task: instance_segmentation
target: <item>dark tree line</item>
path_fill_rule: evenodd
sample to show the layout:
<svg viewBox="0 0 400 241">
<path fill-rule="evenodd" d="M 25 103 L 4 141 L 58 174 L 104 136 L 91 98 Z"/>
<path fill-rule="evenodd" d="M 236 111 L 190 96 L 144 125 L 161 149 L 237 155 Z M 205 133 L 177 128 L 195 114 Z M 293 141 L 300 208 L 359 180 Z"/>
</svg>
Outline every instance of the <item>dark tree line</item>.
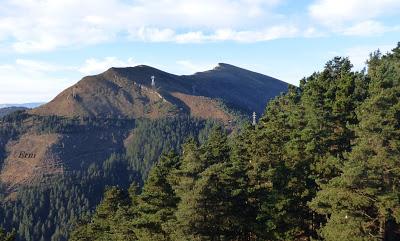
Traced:
<svg viewBox="0 0 400 241">
<path fill-rule="evenodd" d="M 223 129 L 217 127 L 202 145 L 192 139 L 185 143 L 180 153 L 169 152 L 163 155 L 151 170 L 142 190 L 134 182 L 129 189 L 110 188 L 106 191 L 103 200 L 90 220 L 77 226 L 69 240 L 244 240 L 400 240 L 400 43 L 392 52 L 383 55 L 378 51 L 372 54 L 368 62 L 368 72 L 353 72 L 351 62 L 346 58 L 335 58 L 327 63 L 322 71 L 302 80 L 299 88 L 290 88 L 288 92 L 269 103 L 264 114 L 257 125 L 244 127 L 241 132 L 229 138 Z"/>
<path fill-rule="evenodd" d="M 126 151 L 127 157 L 130 164 L 134 169 L 142 173 L 143 179 L 146 179 L 148 172 L 164 150 L 175 150 L 179 151 L 186 138 L 190 136 L 195 137 L 201 142 L 203 142 L 213 126 L 220 125 L 217 121 L 196 119 L 188 116 L 178 116 L 171 118 L 167 118 L 151 121 L 144 119 L 140 119 L 136 120 L 136 126 L 127 142 Z"/>
<path fill-rule="evenodd" d="M 63 176 L 45 178 L 36 185 L 20 189 L 17 195 L 11 198 L 3 195 L 5 192 L 0 185 L 0 227 L 4 226 L 8 230 L 15 230 L 17 240 L 32 241 L 53 240 L 51 241 L 67 240 L 71 229 L 78 223 L 89 218 L 101 200 L 104 191 L 107 186 L 117 186 L 123 189 L 128 187 L 134 180 L 138 185 L 143 186 L 142 176 L 147 176 L 148 169 L 165 149 L 174 149 L 179 151 L 184 140 L 190 136 L 194 136 L 201 143 L 213 125 L 218 125 L 213 121 L 195 119 L 185 116 L 154 120 L 97 119 L 91 118 L 64 118 L 52 116 L 48 117 L 33 116 L 20 112 L 5 117 L 0 130 L 9 134 L 0 136 L 0 142 L 4 137 L 4 146 L 8 140 L 17 138 L 22 134 L 29 131 L 35 133 L 58 133 L 63 134 L 87 132 L 98 130 L 104 131 L 125 128 L 125 129 L 133 128 L 133 136 L 126 144 L 126 152 L 112 154 L 104 161 L 99 160 L 87 165 L 81 165 L 80 169 L 67 168 Z M 139 161 L 144 163 L 138 166 Z"/>
<path fill-rule="evenodd" d="M 0 228 L 0 241 L 14 241 L 16 236 L 15 232 L 14 231 L 10 233 L 5 232 L 4 229 Z"/>
</svg>

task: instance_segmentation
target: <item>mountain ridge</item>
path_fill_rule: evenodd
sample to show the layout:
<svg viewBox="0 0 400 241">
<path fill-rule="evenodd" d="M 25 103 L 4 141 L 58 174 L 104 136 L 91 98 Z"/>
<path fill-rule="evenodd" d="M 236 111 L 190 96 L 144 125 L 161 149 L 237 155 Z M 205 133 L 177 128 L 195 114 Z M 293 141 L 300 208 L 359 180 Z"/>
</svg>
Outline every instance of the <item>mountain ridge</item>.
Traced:
<svg viewBox="0 0 400 241">
<path fill-rule="evenodd" d="M 184 112 L 191 113 L 190 108 L 179 96 L 186 95 L 195 98 L 201 96 L 205 98 L 217 99 L 248 114 L 254 111 L 261 114 L 267 101 L 278 94 L 287 90 L 289 84 L 272 77 L 220 62 L 214 69 L 196 73 L 192 75 L 176 75 L 145 65 L 122 68 L 113 67 L 100 74 L 83 77 L 79 82 L 63 91 L 50 102 L 31 111 L 32 114 L 70 116 L 102 116 L 106 115 L 121 116 L 132 118 L 146 117 L 155 118 L 167 115 L 163 110 L 170 109 L 172 115 Z M 151 85 L 151 76 L 155 76 L 155 86 Z M 151 110 L 146 113 L 144 106 L 148 106 Z"/>
<path fill-rule="evenodd" d="M 72 207 L 78 214 L 89 213 L 100 202 L 103 191 L 108 186 L 126 186 L 132 182 L 143 183 L 152 167 L 158 160 L 162 153 L 170 150 L 181 151 L 182 144 L 189 138 L 195 138 L 198 143 L 204 142 L 214 127 L 223 126 L 229 131 L 236 131 L 243 122 L 249 120 L 253 112 L 261 113 L 264 109 L 264 104 L 270 99 L 287 90 L 288 84 L 267 76 L 229 65 L 219 64 L 215 69 L 190 75 L 176 75 L 145 65 L 125 68 L 111 68 L 101 74 L 83 77 L 80 81 L 60 93 L 50 102 L 34 109 L 17 111 L 0 118 L 0 196 L 4 201 L 4 205 L 17 205 L 22 212 L 7 215 L 21 215 L 31 207 L 25 201 L 40 194 L 39 200 L 56 199 L 64 203 L 81 203 Z M 74 224 L 75 216 L 67 210 L 59 211 L 60 216 L 53 214 L 53 208 L 46 207 L 43 211 L 35 209 L 42 220 L 53 220 L 53 225 L 42 233 L 52 233 L 60 228 Z M 152 86 L 152 76 L 156 78 Z"/>
<path fill-rule="evenodd" d="M 12 191 L 17 190 L 20 186 L 29 185 L 46 176 L 62 174 L 68 167 L 78 171 L 83 163 L 90 163 L 96 160 L 102 161 L 114 152 L 124 152 L 126 139 L 132 138 L 136 120 L 142 119 L 152 121 L 185 116 L 193 119 L 187 120 L 192 123 L 202 120 L 214 120 L 233 130 L 242 119 L 249 119 L 253 112 L 262 113 L 268 100 L 286 91 L 289 85 L 274 78 L 227 64 L 221 63 L 214 69 L 189 75 L 176 75 L 145 65 L 123 68 L 112 67 L 100 74 L 84 77 L 77 83 L 63 91 L 51 101 L 38 107 L 6 116 L 3 120 L 3 132 L 9 133 L 7 120 L 15 121 L 9 126 L 19 126 L 15 132 L 0 137 L 0 164 L 3 163 L 0 175 L 0 180 Z M 21 152 L 36 154 L 31 158 L 25 159 Z M 152 76 L 155 76 L 155 85 L 152 85 Z M 22 169 L 25 175 L 17 176 Z"/>
</svg>

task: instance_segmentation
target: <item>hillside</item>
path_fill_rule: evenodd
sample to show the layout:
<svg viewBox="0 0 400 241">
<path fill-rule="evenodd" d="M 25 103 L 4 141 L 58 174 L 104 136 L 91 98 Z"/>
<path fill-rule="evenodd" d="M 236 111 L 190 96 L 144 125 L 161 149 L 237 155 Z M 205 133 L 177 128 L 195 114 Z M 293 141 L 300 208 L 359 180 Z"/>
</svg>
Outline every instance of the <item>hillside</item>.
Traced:
<svg viewBox="0 0 400 241">
<path fill-rule="evenodd" d="M 22 110 L 26 110 L 28 108 L 22 107 L 3 107 L 5 108 L 0 108 L 0 118 L 4 116 L 12 113 L 16 111 Z"/>
<path fill-rule="evenodd" d="M 367 71 L 353 71 L 349 58 L 335 57 L 321 70 L 302 80 L 299 88 L 290 88 L 288 92 L 270 101 L 260 121 L 253 126 L 246 125 L 235 135 L 229 136 L 223 128 L 214 128 L 204 143 L 187 141 L 180 153 L 169 152 L 162 155 L 152 168 L 142 188 L 133 182 L 129 188 L 113 187 L 106 190 L 103 199 L 89 220 L 79 223 L 69 237 L 69 241 L 126 240 L 179 241 L 183 240 L 220 241 L 286 240 L 297 241 L 396 241 L 400 240 L 400 44 L 393 51 L 383 55 L 378 50 L 369 56 Z"/>
<path fill-rule="evenodd" d="M 79 170 L 81 163 L 89 162 L 93 159 L 105 160 L 114 150 L 124 150 L 123 141 L 130 135 L 133 125 L 125 126 L 116 133 L 105 124 L 103 120 L 121 119 L 133 123 L 135 119 L 146 119 L 153 120 L 179 116 L 189 116 L 193 118 L 217 120 L 232 129 L 238 117 L 237 112 L 249 117 L 253 111 L 261 113 L 267 100 L 287 90 L 288 85 L 276 79 L 227 64 L 220 64 L 215 68 L 205 72 L 182 76 L 175 75 L 144 65 L 126 68 L 112 68 L 98 75 L 85 77 L 76 84 L 65 90 L 48 103 L 27 111 L 22 117 L 15 116 L 21 119 L 17 126 L 18 134 L 9 138 L 3 137 L 1 148 L 4 155 L 0 163 L 4 163 L 0 173 L 0 179 L 8 190 L 17 190 L 19 186 L 40 182 L 41 178 L 47 176 L 58 175 L 68 169 Z M 35 153 L 35 158 L 18 158 L 20 152 Z M 64 127 L 57 129 L 48 126 L 64 126 L 69 122 L 71 131 L 65 133 Z M 76 121 L 76 118 L 90 118 L 90 121 Z M 152 75 L 156 85 L 152 86 Z M 50 129 L 45 132 L 41 129 Z M 89 126 L 93 124 L 101 126 Z"/>
<path fill-rule="evenodd" d="M 118 134 L 102 121 L 118 119 L 133 123 L 135 119 L 145 119 L 154 120 L 179 116 L 189 116 L 203 120 L 212 119 L 219 121 L 229 128 L 233 128 L 238 117 L 237 112 L 249 118 L 253 111 L 261 113 L 267 100 L 287 90 L 287 84 L 273 78 L 227 64 L 220 64 L 215 68 L 205 72 L 182 76 L 175 75 L 144 65 L 126 68 L 112 68 L 98 75 L 85 77 L 76 84 L 65 90 L 48 103 L 27 111 L 22 117 L 14 117 L 21 119 L 18 125 L 14 124 L 18 129 L 18 134 L 9 138 L 3 137 L 1 148 L 5 154 L 0 163 L 5 163 L 0 173 L 0 180 L 11 190 L 15 190 L 21 185 L 26 185 L 39 181 L 41 176 L 63 173 L 64 169 L 79 169 L 81 163 L 94 158 L 103 160 L 109 156 L 113 150 L 124 149 L 123 142 L 130 134 L 133 125 L 120 129 Z M 32 160 L 21 160 L 13 156 L 16 152 L 36 153 Z M 72 132 L 64 133 L 63 127 L 59 130 L 48 126 L 66 126 L 65 122 L 71 124 Z M 152 86 L 152 75 L 156 85 Z M 17 174 L 20 170 L 24 170 L 22 175 Z M 81 120 L 89 117 L 89 121 Z M 84 131 L 78 131 L 84 126 Z M 93 124 L 102 126 L 88 126 Z M 112 139 L 112 142 L 103 141 Z M 81 119 L 78 123 L 76 118 Z M 41 130 L 37 130 L 40 125 Z M 101 124 L 97 123 L 99 119 Z M 71 139 L 76 141 L 67 141 Z M 98 150 L 91 145 L 96 146 Z"/>
<path fill-rule="evenodd" d="M 140 66 L 125 68 L 112 68 L 98 75 L 84 77 L 79 82 L 62 92 L 50 102 L 33 109 L 14 112 L 0 119 L 0 204 L 0 224 L 8 228 L 17 227 L 20 233 L 25 233 L 24 240 L 39 240 L 43 234 L 46 240 L 64 240 L 77 218 L 91 213 L 100 200 L 105 187 L 114 185 L 125 187 L 133 181 L 142 184 L 154 164 L 162 153 L 169 150 L 181 151 L 182 144 L 190 137 L 202 144 L 214 126 L 223 126 L 230 130 L 235 130 L 239 123 L 249 119 L 253 111 L 262 113 L 267 101 L 287 90 L 288 84 L 267 76 L 225 64 L 220 64 L 214 69 L 192 75 L 178 76 L 147 66 Z M 27 213 L 36 219 L 37 225 L 32 226 L 30 222 L 21 223 L 22 217 Z M 151 84 L 154 75 L 155 85 Z M 38 230 L 39 226 L 47 229 Z"/>
<path fill-rule="evenodd" d="M 226 103 L 247 113 L 257 112 L 260 116 L 263 113 L 268 100 L 272 99 L 277 96 L 278 93 L 287 92 L 288 84 L 274 78 L 231 65 L 220 63 L 217 67 L 212 70 L 204 72 L 200 72 L 190 76 L 183 76 L 195 84 L 192 85 L 195 89 L 195 94 L 205 96 L 212 98 L 220 98 Z"/>
<path fill-rule="evenodd" d="M 182 113 L 189 113 L 195 117 L 216 116 L 226 118 L 219 107 L 220 101 L 249 115 L 254 111 L 261 115 L 268 100 L 287 90 L 288 84 L 274 78 L 226 64 L 219 64 L 215 69 L 190 75 L 181 76 L 175 75 L 147 66 L 142 65 L 128 68 L 112 68 L 99 75 L 85 77 L 75 85 L 64 91 L 49 103 L 31 111 L 31 113 L 40 115 L 79 116 L 105 117 L 146 118 L 155 118 Z M 155 76 L 155 86 L 151 85 L 151 76 Z M 207 105 L 211 108 L 203 108 Z"/>
</svg>

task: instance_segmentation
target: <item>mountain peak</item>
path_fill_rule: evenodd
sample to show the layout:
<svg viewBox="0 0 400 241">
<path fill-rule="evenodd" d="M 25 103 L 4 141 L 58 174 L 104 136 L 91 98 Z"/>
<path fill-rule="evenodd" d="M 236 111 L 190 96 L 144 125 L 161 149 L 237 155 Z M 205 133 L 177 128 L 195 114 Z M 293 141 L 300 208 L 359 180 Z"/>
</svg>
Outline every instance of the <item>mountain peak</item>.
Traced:
<svg viewBox="0 0 400 241">
<path fill-rule="evenodd" d="M 219 63 L 217 67 L 211 70 L 190 75 L 184 75 L 180 76 L 168 73 L 150 66 L 144 65 L 122 68 L 113 67 L 101 74 L 85 77 L 75 85 L 65 90 L 49 103 L 31 112 L 43 115 L 80 116 L 123 116 L 131 118 L 150 117 L 161 117 L 171 112 L 172 109 L 193 113 L 194 109 L 201 105 L 194 102 L 212 103 L 208 100 L 220 100 L 247 113 L 255 111 L 260 114 L 263 112 L 266 102 L 277 95 L 287 90 L 288 84 L 268 76 L 257 73 L 225 63 Z M 202 100 L 197 97 L 207 98 Z"/>
<path fill-rule="evenodd" d="M 208 71 L 228 71 L 234 69 L 241 69 L 238 67 L 230 64 L 224 63 L 218 63 L 217 66 L 216 66 L 211 70 Z M 208 72 L 207 70 L 206 72 Z"/>
<path fill-rule="evenodd" d="M 224 63 L 218 63 L 217 68 L 219 67 L 222 68 L 240 68 L 238 67 L 230 64 Z"/>
<path fill-rule="evenodd" d="M 148 65 L 136 65 L 138 66 L 124 67 L 112 67 L 105 72 L 114 72 L 123 73 L 135 71 L 140 72 L 149 72 L 160 73 L 169 74 L 169 73 Z"/>
</svg>

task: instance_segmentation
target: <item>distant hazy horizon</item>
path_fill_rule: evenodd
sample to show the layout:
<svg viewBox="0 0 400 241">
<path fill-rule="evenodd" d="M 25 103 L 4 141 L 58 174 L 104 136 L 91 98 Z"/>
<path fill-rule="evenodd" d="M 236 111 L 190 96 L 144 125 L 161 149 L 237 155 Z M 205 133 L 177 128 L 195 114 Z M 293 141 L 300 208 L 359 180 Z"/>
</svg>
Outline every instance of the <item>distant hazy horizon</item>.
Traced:
<svg viewBox="0 0 400 241">
<path fill-rule="evenodd" d="M 20 107 L 33 108 L 37 107 L 46 103 L 47 102 L 32 102 L 30 103 L 0 103 L 0 108 L 15 107 Z"/>
</svg>

